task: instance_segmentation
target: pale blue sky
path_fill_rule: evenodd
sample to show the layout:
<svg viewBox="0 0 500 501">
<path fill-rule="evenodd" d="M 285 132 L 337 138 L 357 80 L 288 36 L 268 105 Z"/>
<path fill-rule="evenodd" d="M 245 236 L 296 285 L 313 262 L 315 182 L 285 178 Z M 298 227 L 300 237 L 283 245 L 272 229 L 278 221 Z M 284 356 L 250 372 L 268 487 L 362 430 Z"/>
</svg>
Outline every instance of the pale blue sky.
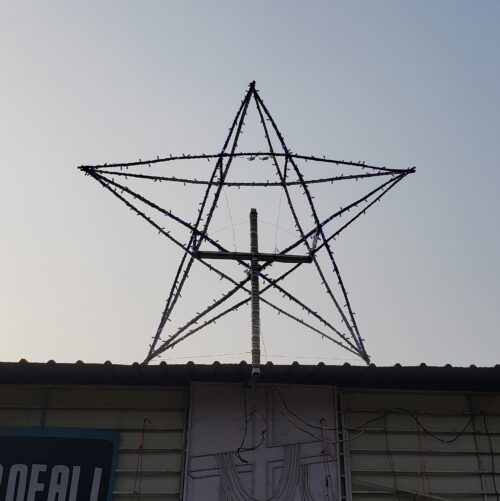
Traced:
<svg viewBox="0 0 500 501">
<path fill-rule="evenodd" d="M 254 79 L 292 150 L 401 168 L 416 165 L 418 169 L 340 239 L 336 251 L 368 350 L 376 364 L 413 363 L 491 365 L 498 362 L 499 338 L 500 173 L 498 167 L 500 127 L 500 3 L 496 1 L 262 1 L 36 2 L 0 0 L 0 148 L 2 176 L 0 187 L 0 359 L 130 362 L 143 359 L 167 295 L 177 259 L 167 242 L 76 169 L 77 165 L 132 160 L 186 152 L 217 152 L 249 82 Z M 336 347 L 263 316 L 263 330 L 269 359 L 281 364 L 297 358 L 301 363 L 356 361 Z M 248 359 L 248 317 L 243 315 L 167 354 L 177 361 L 218 359 L 225 361 Z"/>
</svg>

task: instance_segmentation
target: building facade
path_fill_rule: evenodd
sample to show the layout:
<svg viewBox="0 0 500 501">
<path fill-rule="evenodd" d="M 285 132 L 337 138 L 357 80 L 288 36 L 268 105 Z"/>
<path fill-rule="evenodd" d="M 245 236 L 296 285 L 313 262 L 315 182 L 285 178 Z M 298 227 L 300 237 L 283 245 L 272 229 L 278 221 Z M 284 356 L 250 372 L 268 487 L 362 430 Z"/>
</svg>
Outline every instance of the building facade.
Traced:
<svg viewBox="0 0 500 501">
<path fill-rule="evenodd" d="M 416 499 L 458 499 L 466 501 L 498 501 L 500 482 L 500 368 L 407 367 L 309 366 L 265 366 L 260 380 L 252 381 L 248 364 L 125 366 L 109 364 L 34 364 L 23 362 L 0 364 L 0 497 L 6 501 L 197 500 L 281 500 L 380 501 Z"/>
</svg>

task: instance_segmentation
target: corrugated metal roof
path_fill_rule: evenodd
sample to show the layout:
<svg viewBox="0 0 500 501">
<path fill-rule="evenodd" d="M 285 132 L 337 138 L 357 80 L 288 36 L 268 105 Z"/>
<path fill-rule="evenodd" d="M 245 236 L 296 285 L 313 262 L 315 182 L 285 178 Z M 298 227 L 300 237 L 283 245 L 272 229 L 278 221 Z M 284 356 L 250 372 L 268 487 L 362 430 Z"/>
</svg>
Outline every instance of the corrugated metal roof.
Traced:
<svg viewBox="0 0 500 501">
<path fill-rule="evenodd" d="M 320 363 L 316 365 L 301 365 L 295 362 L 290 365 L 276 365 L 269 363 L 262 367 L 261 383 L 269 383 L 333 385 L 343 388 L 429 390 L 473 391 L 500 391 L 500 366 L 490 367 L 453 367 L 449 365 L 442 367 L 434 367 L 423 364 L 416 366 L 402 366 L 398 364 L 386 367 L 371 366 L 353 366 L 349 364 L 337 366 Z M 123 385 L 156 386 L 185 385 L 195 381 L 202 382 L 244 383 L 250 381 L 252 367 L 244 362 L 237 364 L 223 364 L 216 362 L 207 365 L 190 362 L 180 365 L 171 365 L 163 362 L 158 365 L 143 366 L 137 363 L 129 365 L 119 365 L 108 362 L 100 364 L 78 362 L 74 363 L 58 363 L 51 361 L 44 363 L 32 363 L 22 360 L 18 362 L 0 362 L 0 384 L 91 385 Z"/>
</svg>

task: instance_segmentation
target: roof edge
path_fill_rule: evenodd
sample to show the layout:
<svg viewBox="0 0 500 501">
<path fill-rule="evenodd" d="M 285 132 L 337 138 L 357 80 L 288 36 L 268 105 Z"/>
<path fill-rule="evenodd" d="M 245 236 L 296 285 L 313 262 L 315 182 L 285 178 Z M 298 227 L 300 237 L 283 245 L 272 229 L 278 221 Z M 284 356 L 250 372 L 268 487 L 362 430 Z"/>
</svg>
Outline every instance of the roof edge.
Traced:
<svg viewBox="0 0 500 501">
<path fill-rule="evenodd" d="M 349 364 L 338 366 L 321 363 L 314 365 L 301 365 L 296 362 L 290 365 L 275 365 L 271 363 L 262 366 L 262 374 L 259 382 L 265 384 L 294 384 L 331 385 L 341 388 L 403 390 L 424 390 L 500 392 L 500 366 L 490 367 L 453 367 L 449 365 L 442 367 L 435 367 L 422 364 L 415 366 L 402 366 L 398 363 L 394 366 L 353 366 Z M 114 364 L 110 362 L 100 363 L 58 363 L 51 361 L 44 363 L 34 363 L 23 360 L 19 362 L 0 362 L 0 384 L 80 385 L 153 386 L 178 386 L 187 385 L 193 382 L 244 383 L 251 382 L 251 366 L 245 362 L 234 364 L 224 364 L 217 362 L 210 364 L 197 364 L 190 362 L 183 364 L 168 364 L 164 362 L 157 365 L 146 366 L 136 363 L 129 365 Z"/>
</svg>

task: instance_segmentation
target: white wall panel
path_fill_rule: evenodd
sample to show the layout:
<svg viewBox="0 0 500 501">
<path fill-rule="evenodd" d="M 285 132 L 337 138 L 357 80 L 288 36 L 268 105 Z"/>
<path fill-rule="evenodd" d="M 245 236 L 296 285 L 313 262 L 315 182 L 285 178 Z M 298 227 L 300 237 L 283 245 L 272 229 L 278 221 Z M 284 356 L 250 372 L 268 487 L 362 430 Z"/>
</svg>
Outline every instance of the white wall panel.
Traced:
<svg viewBox="0 0 500 501">
<path fill-rule="evenodd" d="M 198 384 L 192 385 L 188 443 L 188 457 L 185 487 L 185 501 L 247 501 L 253 499 L 270 499 L 278 501 L 340 500 L 340 487 L 337 436 L 336 393 L 333 387 L 291 385 L 285 386 L 259 385 L 255 388 L 233 385 Z M 280 490 L 281 485 L 288 485 L 286 489 Z"/>
</svg>

